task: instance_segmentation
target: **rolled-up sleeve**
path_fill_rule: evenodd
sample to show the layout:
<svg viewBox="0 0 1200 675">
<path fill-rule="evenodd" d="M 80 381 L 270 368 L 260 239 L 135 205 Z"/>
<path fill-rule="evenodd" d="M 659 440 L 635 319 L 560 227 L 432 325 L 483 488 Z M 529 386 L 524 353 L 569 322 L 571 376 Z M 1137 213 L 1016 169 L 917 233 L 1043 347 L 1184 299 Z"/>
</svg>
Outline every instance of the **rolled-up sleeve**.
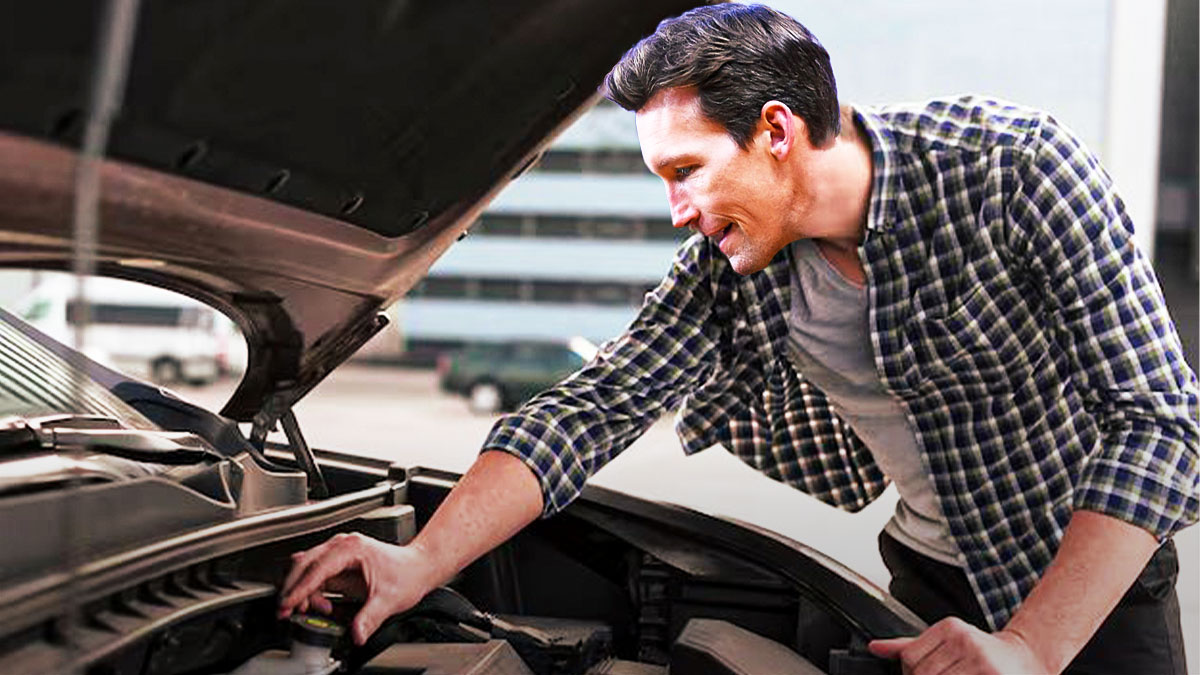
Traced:
<svg viewBox="0 0 1200 675">
<path fill-rule="evenodd" d="M 712 312 L 711 290 L 708 283 L 710 249 L 702 238 L 694 237 L 681 248 L 665 280 L 647 295 L 637 317 L 622 335 L 604 344 L 595 358 L 572 376 L 530 400 L 521 409 L 498 420 L 484 443 L 483 451 L 502 450 L 521 458 L 540 481 L 543 495 L 543 518 L 557 513 L 578 496 L 588 478 L 637 439 L 657 418 L 676 407 L 686 393 L 703 381 L 712 368 L 713 347 L 719 327 L 709 318 Z"/>
<path fill-rule="evenodd" d="M 1019 159 L 1011 211 L 1016 241 L 1029 261 L 1043 270 L 1063 329 L 1056 334 L 1072 360 L 1072 381 L 1101 434 L 1100 446 L 1090 454 L 1074 487 L 1073 508 L 1099 512 L 1140 527 L 1163 539 L 1197 520 L 1200 488 L 1197 463 L 1200 413 L 1196 376 L 1185 363 L 1182 348 L 1151 265 L 1133 241 L 1133 226 L 1109 178 L 1094 157 L 1069 133 L 1048 118 L 1031 135 Z"/>
</svg>

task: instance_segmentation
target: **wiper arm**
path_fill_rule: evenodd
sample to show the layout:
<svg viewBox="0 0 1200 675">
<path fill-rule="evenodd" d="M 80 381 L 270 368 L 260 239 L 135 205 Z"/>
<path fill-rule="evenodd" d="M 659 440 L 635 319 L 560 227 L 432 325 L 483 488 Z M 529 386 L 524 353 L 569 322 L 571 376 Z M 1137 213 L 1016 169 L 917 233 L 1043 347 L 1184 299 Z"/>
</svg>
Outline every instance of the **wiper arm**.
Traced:
<svg viewBox="0 0 1200 675">
<path fill-rule="evenodd" d="M 6 455 L 41 450 L 61 450 L 77 447 L 134 461 L 168 465 L 187 465 L 222 459 L 222 455 L 210 449 L 202 438 L 187 432 L 174 432 L 125 428 L 114 418 L 91 415 L 56 415 L 51 417 L 28 419 L 16 418 L 0 428 L 0 452 Z"/>
<path fill-rule="evenodd" d="M 35 431 L 26 424 L 7 425 L 0 429 L 0 455 L 21 454 L 41 448 L 41 440 Z"/>
<path fill-rule="evenodd" d="M 141 462 L 176 465 L 189 465 L 211 460 L 221 460 L 223 456 L 209 449 L 199 437 L 187 432 L 152 431 L 128 429 L 108 430 L 110 429 L 53 429 L 54 447 L 85 447 L 93 451 Z"/>
<path fill-rule="evenodd" d="M 84 428 L 121 428 L 122 424 L 114 417 L 90 414 L 53 414 L 34 417 L 26 417 L 11 415 L 0 418 L 0 456 L 4 456 L 44 450 L 53 446 L 53 438 L 47 438 L 43 432 L 47 432 L 54 426 L 64 424 Z"/>
</svg>

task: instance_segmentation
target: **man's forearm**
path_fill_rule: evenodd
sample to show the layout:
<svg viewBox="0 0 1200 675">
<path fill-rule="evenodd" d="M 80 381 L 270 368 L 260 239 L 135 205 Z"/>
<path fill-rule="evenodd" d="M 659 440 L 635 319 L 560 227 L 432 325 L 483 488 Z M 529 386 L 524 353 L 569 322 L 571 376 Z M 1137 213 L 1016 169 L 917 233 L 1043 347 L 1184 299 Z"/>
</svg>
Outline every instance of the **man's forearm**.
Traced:
<svg viewBox="0 0 1200 675">
<path fill-rule="evenodd" d="M 1004 629 L 1021 637 L 1052 672 L 1061 672 L 1084 646 L 1110 613 L 1147 563 L 1157 546 L 1155 538 L 1145 530 L 1108 516 L 1091 511 L 1078 511 L 1073 514 L 1055 558 L 1045 574 Z"/>
<path fill-rule="evenodd" d="M 482 454 L 447 497 L 411 545 L 426 552 L 430 563 L 428 585 L 432 588 L 444 583 L 465 566 L 505 541 L 539 516 L 542 510 L 542 494 L 539 482 L 522 460 L 504 451 L 489 451 Z"/>
</svg>

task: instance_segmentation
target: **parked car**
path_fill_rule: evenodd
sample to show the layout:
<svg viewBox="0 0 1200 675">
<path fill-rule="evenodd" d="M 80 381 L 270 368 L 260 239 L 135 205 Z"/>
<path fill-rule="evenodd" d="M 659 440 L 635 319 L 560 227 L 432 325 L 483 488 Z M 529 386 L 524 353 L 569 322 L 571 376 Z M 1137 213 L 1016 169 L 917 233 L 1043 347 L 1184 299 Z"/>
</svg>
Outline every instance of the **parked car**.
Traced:
<svg viewBox="0 0 1200 675">
<path fill-rule="evenodd" d="M 221 412 L 209 411 L 78 354 L 9 312 L 0 311 L 0 541 L 0 671 L 124 675 L 413 672 L 578 673 L 878 672 L 885 665 L 864 652 L 869 638 L 917 633 L 923 626 L 913 614 L 853 571 L 807 546 L 754 526 L 592 487 L 559 516 L 535 523 L 356 647 L 340 629 L 360 605 L 353 597 L 335 597 L 332 616 L 276 620 L 277 593 L 293 555 L 338 532 L 362 532 L 392 542 L 407 542 L 427 521 L 459 476 L 405 463 L 405 438 L 380 438 L 396 451 L 394 462 L 309 448 L 293 406 L 384 325 L 380 311 L 411 288 L 472 222 L 489 197 L 531 162 L 550 135 L 593 99 L 596 85 L 627 46 L 691 2 L 666 0 L 356 3 L 226 1 L 145 2 L 138 13 L 106 12 L 107 3 L 82 1 L 17 4 L 6 13 L 0 72 L 0 266 L 69 270 L 75 259 L 74 214 L 97 195 L 101 226 L 93 248 L 97 273 L 184 292 L 229 316 L 247 338 L 246 372 Z M 94 142 L 120 99 L 102 161 L 79 157 L 81 138 Z M 122 58 L 121 35 L 131 38 L 127 72 Z M 267 442 L 276 427 L 287 441 Z"/>
<path fill-rule="evenodd" d="M 477 413 L 493 413 L 514 408 L 576 371 L 595 355 L 597 347 L 584 338 L 577 337 L 560 342 L 544 341 L 518 341 L 474 344 L 455 352 L 444 354 L 438 358 L 439 383 L 442 390 L 466 396 L 471 410 Z"/>
<path fill-rule="evenodd" d="M 33 289 L 15 304 L 16 312 L 35 327 L 61 342 L 71 344 L 75 328 L 86 318 L 88 326 L 84 351 L 92 358 L 136 377 L 148 378 L 162 384 L 187 383 L 201 385 L 214 381 L 230 363 L 229 355 L 239 339 L 228 320 L 207 305 L 182 295 L 137 282 L 107 278 L 90 278 L 85 284 L 85 305 L 76 300 L 76 283 L 73 275 L 45 272 Z"/>
</svg>

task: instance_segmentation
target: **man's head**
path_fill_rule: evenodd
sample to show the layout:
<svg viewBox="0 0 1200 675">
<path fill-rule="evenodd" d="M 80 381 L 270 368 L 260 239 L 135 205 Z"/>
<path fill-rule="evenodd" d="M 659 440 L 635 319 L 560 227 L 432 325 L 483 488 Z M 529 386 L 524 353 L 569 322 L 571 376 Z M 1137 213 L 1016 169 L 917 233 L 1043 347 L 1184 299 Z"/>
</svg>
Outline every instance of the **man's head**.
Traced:
<svg viewBox="0 0 1200 675">
<path fill-rule="evenodd" d="M 829 159 L 840 155 L 840 114 L 828 54 L 805 28 L 789 17 L 762 6 L 725 5 L 698 9 L 660 24 L 658 31 L 631 49 L 607 77 L 608 94 L 617 104 L 637 112 L 638 133 L 646 165 L 665 182 L 674 226 L 691 228 L 709 238 L 727 256 L 737 273 L 746 274 L 762 269 L 789 243 L 801 237 L 844 236 L 859 223 L 840 216 L 835 193 L 828 188 L 839 183 L 839 164 Z"/>
<path fill-rule="evenodd" d="M 611 71 L 605 81 L 608 97 L 627 110 L 638 111 L 660 91 L 672 88 L 695 88 L 703 112 L 728 131 L 738 145 L 744 147 L 753 133 L 764 103 L 779 100 L 805 121 L 810 142 L 817 147 L 826 145 L 840 132 L 840 116 L 834 76 L 827 51 L 805 27 L 791 17 L 761 5 L 725 4 L 698 8 L 661 23 L 655 33 L 636 44 Z"/>
</svg>

